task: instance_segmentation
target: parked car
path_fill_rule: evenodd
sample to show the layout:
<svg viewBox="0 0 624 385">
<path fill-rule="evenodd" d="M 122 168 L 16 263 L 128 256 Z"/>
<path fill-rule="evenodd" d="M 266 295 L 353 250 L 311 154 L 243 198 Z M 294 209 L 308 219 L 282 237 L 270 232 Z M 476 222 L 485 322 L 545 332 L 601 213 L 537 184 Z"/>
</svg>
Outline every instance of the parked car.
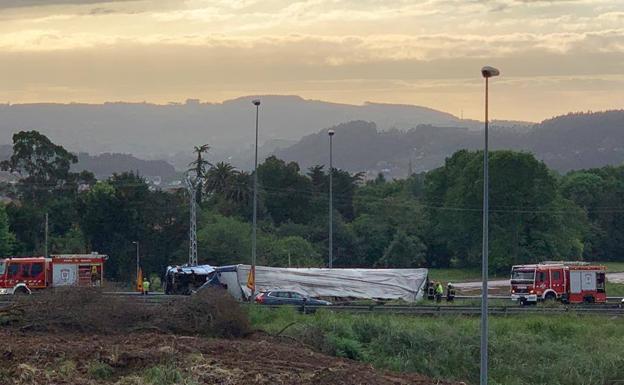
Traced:
<svg viewBox="0 0 624 385">
<path fill-rule="evenodd" d="M 286 291 L 276 290 L 274 291 L 270 291 L 259 293 L 255 298 L 256 303 L 268 305 L 293 305 L 304 306 L 302 305 L 311 306 L 326 306 L 331 305 L 331 302 L 312 298 L 300 293 L 292 291 Z"/>
</svg>

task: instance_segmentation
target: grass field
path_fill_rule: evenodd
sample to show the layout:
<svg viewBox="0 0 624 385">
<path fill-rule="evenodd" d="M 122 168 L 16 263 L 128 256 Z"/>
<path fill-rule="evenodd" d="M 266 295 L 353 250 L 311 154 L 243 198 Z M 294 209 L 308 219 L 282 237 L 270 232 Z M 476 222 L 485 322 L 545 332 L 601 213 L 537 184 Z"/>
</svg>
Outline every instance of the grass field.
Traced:
<svg viewBox="0 0 624 385">
<path fill-rule="evenodd" d="M 421 373 L 435 378 L 467 381 L 471 384 L 478 383 L 479 363 L 479 319 L 472 317 L 416 317 L 392 315 L 354 314 L 336 314 L 320 311 L 313 315 L 301 315 L 289 309 L 272 310 L 255 306 L 249 311 L 253 325 L 275 335 L 286 328 L 283 333 L 326 353 L 371 363 L 378 368 Z M 563 316 L 535 316 L 491 317 L 490 383 L 510 385 L 530 384 L 571 385 L 615 384 L 617 380 L 624 380 L 624 319 L 593 316 L 577 316 L 571 314 Z"/>
<path fill-rule="evenodd" d="M 624 272 L 624 262 L 605 262 L 601 264 L 603 264 L 608 267 L 607 268 L 609 273 L 622 272 Z"/>
<path fill-rule="evenodd" d="M 624 297 L 624 284 L 619 284 L 611 283 L 607 282 L 606 291 L 608 296 L 611 297 Z"/>
</svg>

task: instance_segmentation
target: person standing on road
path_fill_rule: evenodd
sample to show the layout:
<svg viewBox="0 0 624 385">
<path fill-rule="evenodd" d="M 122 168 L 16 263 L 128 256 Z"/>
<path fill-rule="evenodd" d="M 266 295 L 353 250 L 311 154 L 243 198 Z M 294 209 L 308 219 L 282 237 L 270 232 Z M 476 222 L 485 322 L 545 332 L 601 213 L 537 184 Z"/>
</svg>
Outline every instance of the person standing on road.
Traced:
<svg viewBox="0 0 624 385">
<path fill-rule="evenodd" d="M 447 285 L 447 302 L 451 302 L 454 300 L 455 294 L 455 289 L 452 284 L 452 283 L 449 282 Z"/>
<path fill-rule="evenodd" d="M 142 290 L 143 295 L 148 295 L 150 287 L 150 283 L 148 279 L 146 277 L 143 281 L 142 288 L 143 292 Z"/>
<path fill-rule="evenodd" d="M 441 302 L 444 291 L 441 281 L 436 283 L 435 292 L 436 300 L 437 302 Z"/>
</svg>

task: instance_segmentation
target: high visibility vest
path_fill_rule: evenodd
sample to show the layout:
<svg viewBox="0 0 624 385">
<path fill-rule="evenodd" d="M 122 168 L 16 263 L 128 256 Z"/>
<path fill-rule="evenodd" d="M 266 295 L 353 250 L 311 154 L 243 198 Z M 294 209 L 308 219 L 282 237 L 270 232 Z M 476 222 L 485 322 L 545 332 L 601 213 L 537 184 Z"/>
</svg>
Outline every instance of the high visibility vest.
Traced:
<svg viewBox="0 0 624 385">
<path fill-rule="evenodd" d="M 443 287 L 441 285 L 437 285 L 436 288 L 436 293 L 439 294 L 443 294 Z"/>
<path fill-rule="evenodd" d="M 150 282 L 146 280 L 146 281 L 143 282 L 143 290 L 145 291 L 149 291 L 150 286 Z"/>
</svg>

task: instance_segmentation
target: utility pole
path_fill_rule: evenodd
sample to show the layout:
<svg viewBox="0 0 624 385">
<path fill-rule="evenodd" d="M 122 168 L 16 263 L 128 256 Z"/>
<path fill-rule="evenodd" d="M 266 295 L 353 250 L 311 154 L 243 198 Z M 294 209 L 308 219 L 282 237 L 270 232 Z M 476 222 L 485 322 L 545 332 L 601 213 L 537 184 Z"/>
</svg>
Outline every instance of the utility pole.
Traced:
<svg viewBox="0 0 624 385">
<path fill-rule="evenodd" d="M 49 216 L 47 212 L 45 214 L 45 238 L 44 253 L 44 257 L 48 257 L 48 243 L 49 231 Z"/>
<path fill-rule="evenodd" d="M 488 334 L 489 330 L 488 323 L 488 270 L 489 248 L 489 162 L 488 157 L 489 153 L 488 120 L 488 85 L 489 78 L 500 75 L 499 69 L 487 66 L 482 68 L 482 75 L 485 79 L 485 114 L 484 137 L 484 149 L 483 172 L 484 179 L 483 184 L 483 239 L 482 262 L 481 328 L 481 340 L 480 349 L 481 353 L 480 364 L 480 385 L 488 385 Z"/>
<path fill-rule="evenodd" d="M 252 239 L 252 265 L 250 274 L 252 278 L 251 297 L 252 301 L 255 296 L 256 283 L 256 264 L 257 220 L 257 200 L 258 178 L 257 172 L 258 162 L 258 137 L 259 115 L 259 106 L 261 103 L 260 99 L 254 99 L 252 102 L 256 108 L 255 131 L 255 151 L 253 181 L 254 185 L 253 192 L 253 216 Z"/>
<path fill-rule="evenodd" d="M 328 130 L 329 140 L 329 190 L 329 268 L 332 269 L 333 267 L 333 138 L 335 131 L 330 129 Z"/>
<path fill-rule="evenodd" d="M 141 282 L 140 281 L 139 273 L 140 271 L 140 250 L 139 241 L 133 241 L 132 243 L 136 245 L 136 270 L 137 284 L 137 288 L 143 283 Z"/>
<path fill-rule="evenodd" d="M 189 258 L 188 262 L 189 266 L 195 266 L 198 264 L 197 253 L 197 246 L 196 223 L 197 225 L 196 216 L 197 204 L 196 200 L 197 192 L 197 187 L 196 180 L 194 180 L 187 174 L 186 182 L 189 193 L 190 199 L 189 203 L 190 207 L 190 216 L 189 239 Z"/>
</svg>

